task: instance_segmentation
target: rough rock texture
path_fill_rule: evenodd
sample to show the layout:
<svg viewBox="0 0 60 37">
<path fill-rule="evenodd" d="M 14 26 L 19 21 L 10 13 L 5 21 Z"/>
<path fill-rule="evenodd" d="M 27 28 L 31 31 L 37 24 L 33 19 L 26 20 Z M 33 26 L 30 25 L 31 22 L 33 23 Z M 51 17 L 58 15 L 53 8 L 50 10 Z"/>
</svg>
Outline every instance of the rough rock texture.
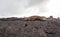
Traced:
<svg viewBox="0 0 60 37">
<path fill-rule="evenodd" d="M 22 21 L 18 20 L 12 21 L 0 21 L 0 37 L 60 37 L 60 20 L 53 19 L 53 20 L 40 21 Z"/>
</svg>

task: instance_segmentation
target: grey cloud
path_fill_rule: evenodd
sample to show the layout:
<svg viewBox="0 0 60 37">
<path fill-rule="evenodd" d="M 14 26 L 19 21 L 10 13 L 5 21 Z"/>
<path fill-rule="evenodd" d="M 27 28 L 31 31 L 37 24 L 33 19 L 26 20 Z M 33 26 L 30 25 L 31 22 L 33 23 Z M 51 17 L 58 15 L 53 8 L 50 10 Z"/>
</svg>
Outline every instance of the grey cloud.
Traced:
<svg viewBox="0 0 60 37">
<path fill-rule="evenodd" d="M 12 16 L 16 15 L 14 16 L 26 14 L 25 11 L 26 10 L 31 7 L 34 6 L 38 7 L 40 5 L 38 4 L 40 4 L 46 1 L 47 0 L 0 0 L 0 16 Z M 36 6 L 37 4 L 38 6 Z M 43 9 L 42 8 L 42 10 L 43 10 Z"/>
<path fill-rule="evenodd" d="M 31 0 L 29 6 L 31 6 L 39 4 L 45 0 Z"/>
</svg>

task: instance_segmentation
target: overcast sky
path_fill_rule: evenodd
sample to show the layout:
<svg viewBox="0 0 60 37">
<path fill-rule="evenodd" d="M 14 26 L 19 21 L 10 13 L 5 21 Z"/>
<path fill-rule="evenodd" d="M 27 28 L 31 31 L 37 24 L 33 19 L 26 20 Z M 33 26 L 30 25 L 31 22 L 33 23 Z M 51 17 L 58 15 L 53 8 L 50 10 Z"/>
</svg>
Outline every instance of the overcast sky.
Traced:
<svg viewBox="0 0 60 37">
<path fill-rule="evenodd" d="M 14 17 L 12 16 L 19 17 L 30 16 L 35 15 L 46 16 L 47 17 L 52 15 L 52 16 L 56 17 L 60 17 L 60 0 L 0 0 L 0 17 Z"/>
</svg>

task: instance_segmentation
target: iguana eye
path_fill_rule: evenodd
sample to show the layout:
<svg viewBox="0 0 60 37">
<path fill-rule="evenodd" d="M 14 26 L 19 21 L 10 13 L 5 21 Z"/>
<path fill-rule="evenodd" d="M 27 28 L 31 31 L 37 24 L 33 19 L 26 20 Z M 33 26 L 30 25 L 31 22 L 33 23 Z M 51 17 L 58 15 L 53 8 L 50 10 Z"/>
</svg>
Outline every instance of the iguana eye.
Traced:
<svg viewBox="0 0 60 37">
<path fill-rule="evenodd" d="M 25 28 L 27 25 L 28 24 L 25 24 Z"/>
</svg>

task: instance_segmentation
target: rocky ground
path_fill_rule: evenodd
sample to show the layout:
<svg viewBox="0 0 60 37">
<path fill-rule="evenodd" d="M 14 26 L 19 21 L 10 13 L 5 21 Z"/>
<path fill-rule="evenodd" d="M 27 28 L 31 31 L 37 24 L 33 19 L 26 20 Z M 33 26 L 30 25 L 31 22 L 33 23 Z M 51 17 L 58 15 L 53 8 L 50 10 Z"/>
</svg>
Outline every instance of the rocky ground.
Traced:
<svg viewBox="0 0 60 37">
<path fill-rule="evenodd" d="M 60 20 L 56 19 L 49 20 L 49 19 L 45 21 L 36 21 L 38 20 L 34 21 L 24 21 L 20 20 L 10 21 L 11 20 L 7 21 L 6 20 L 2 21 L 0 19 L 0 37 L 60 37 Z"/>
</svg>

